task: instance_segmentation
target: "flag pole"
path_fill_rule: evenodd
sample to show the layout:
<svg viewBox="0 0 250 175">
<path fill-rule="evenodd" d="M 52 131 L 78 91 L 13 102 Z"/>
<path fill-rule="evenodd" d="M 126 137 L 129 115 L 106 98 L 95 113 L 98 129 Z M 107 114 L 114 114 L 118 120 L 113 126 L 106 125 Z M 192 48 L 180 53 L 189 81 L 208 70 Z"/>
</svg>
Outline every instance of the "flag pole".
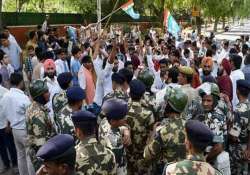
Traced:
<svg viewBox="0 0 250 175">
<path fill-rule="evenodd" d="M 110 22 L 112 15 L 108 18 L 108 19 L 105 25 L 104 30 L 107 28 L 109 22 Z M 119 0 L 117 0 L 113 8 L 112 12 L 116 9 L 119 2 Z"/>
<path fill-rule="evenodd" d="M 122 8 L 120 7 L 118 8 L 114 11 L 109 14 L 96 23 L 97 25 L 108 18 L 109 17 L 120 10 Z"/>
</svg>

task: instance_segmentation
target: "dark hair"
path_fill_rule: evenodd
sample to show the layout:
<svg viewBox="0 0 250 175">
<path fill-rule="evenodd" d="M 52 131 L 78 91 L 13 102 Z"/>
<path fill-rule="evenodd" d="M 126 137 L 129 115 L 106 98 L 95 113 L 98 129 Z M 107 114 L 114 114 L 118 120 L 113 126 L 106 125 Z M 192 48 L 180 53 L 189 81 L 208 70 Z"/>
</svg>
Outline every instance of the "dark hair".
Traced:
<svg viewBox="0 0 250 175">
<path fill-rule="evenodd" d="M 184 54 L 183 52 L 184 56 L 186 54 L 190 54 L 190 50 L 188 49 L 184 49 Z"/>
<path fill-rule="evenodd" d="M 160 64 L 166 64 L 164 65 L 168 66 L 170 62 L 168 61 L 170 60 L 164 58 L 160 60 L 159 63 Z"/>
<path fill-rule="evenodd" d="M 249 35 L 245 36 L 245 41 L 249 42 L 247 41 L 249 41 L 249 36 L 247 36 Z"/>
<path fill-rule="evenodd" d="M 144 94 L 140 96 L 136 95 L 131 92 L 129 94 L 132 100 L 138 101 L 142 98 Z"/>
<path fill-rule="evenodd" d="M 86 49 L 90 47 L 90 43 L 89 42 L 85 42 L 83 45 L 84 49 Z"/>
<path fill-rule="evenodd" d="M 4 51 L 0 49 L 0 61 L 3 60 L 5 53 Z"/>
<path fill-rule="evenodd" d="M 236 54 L 232 54 L 228 57 L 230 57 L 230 61 L 232 61 L 236 69 L 240 69 L 242 61 L 242 57 Z"/>
<path fill-rule="evenodd" d="M 209 48 L 206 52 L 206 57 L 212 57 L 213 55 L 213 51 L 210 49 Z"/>
<path fill-rule="evenodd" d="M 172 83 L 177 83 L 178 82 L 178 78 L 179 72 L 178 68 L 174 67 L 173 67 L 169 69 L 168 73 L 168 77 L 172 79 Z"/>
<path fill-rule="evenodd" d="M 38 47 L 35 48 L 35 53 L 39 61 L 43 60 L 44 59 L 42 51 L 42 48 Z"/>
<path fill-rule="evenodd" d="M 37 25 L 37 29 L 40 30 L 42 29 L 42 26 L 41 25 Z"/>
<path fill-rule="evenodd" d="M 244 63 L 246 65 L 250 65 L 250 54 L 247 54 L 245 58 Z"/>
<path fill-rule="evenodd" d="M 29 34 L 29 39 L 33 39 L 35 37 L 36 33 L 36 31 L 30 31 Z"/>
<path fill-rule="evenodd" d="M 75 124 L 75 127 L 79 128 L 84 134 L 84 135 L 89 136 L 93 135 L 95 134 L 97 129 L 96 130 L 97 124 L 97 122 L 95 122 L 91 121 L 93 122 L 83 122 Z"/>
<path fill-rule="evenodd" d="M 79 52 L 81 52 L 81 49 L 78 47 L 76 46 L 72 48 L 72 52 L 71 50 L 73 56 L 74 56 Z"/>
<path fill-rule="evenodd" d="M 229 54 L 237 54 L 238 52 L 235 48 L 231 48 L 229 51 Z"/>
<path fill-rule="evenodd" d="M 125 81 L 125 77 L 121 75 L 118 73 L 113 73 L 111 77 L 112 81 L 112 82 L 116 82 L 117 84 L 122 85 Z"/>
<path fill-rule="evenodd" d="M 250 91 L 249 90 L 249 89 L 242 87 L 241 87 L 237 85 L 238 93 L 239 91 L 240 95 L 242 95 L 244 97 L 248 97 Z"/>
<path fill-rule="evenodd" d="M 124 64 L 125 69 L 126 68 L 130 65 L 133 65 L 131 61 L 126 61 Z"/>
<path fill-rule="evenodd" d="M 90 56 L 88 55 L 87 55 L 83 57 L 81 62 L 82 64 L 87 63 L 91 63 L 92 61 Z"/>
<path fill-rule="evenodd" d="M 107 45 L 106 49 L 107 51 L 112 50 L 113 46 L 111 45 Z"/>
<path fill-rule="evenodd" d="M 124 68 L 120 70 L 119 69 L 119 74 L 125 77 L 125 81 L 129 84 L 133 78 L 133 73 L 129 70 L 125 68 Z"/>
<path fill-rule="evenodd" d="M 172 52 L 173 56 L 178 57 L 176 58 L 180 58 L 180 56 L 181 56 L 179 51 L 177 49 Z"/>
<path fill-rule="evenodd" d="M 65 48 L 61 48 L 57 50 L 56 49 L 56 54 L 59 55 L 62 53 L 67 53 L 67 50 Z"/>
<path fill-rule="evenodd" d="M 227 40 L 222 43 L 227 47 L 229 46 L 229 40 L 228 42 Z"/>
<path fill-rule="evenodd" d="M 23 81 L 23 77 L 22 74 L 18 73 L 12 73 L 10 76 L 10 81 L 11 85 L 16 86 L 17 86 Z"/>
<path fill-rule="evenodd" d="M 9 30 L 8 26 L 4 25 L 3 28 L 5 30 Z"/>
<path fill-rule="evenodd" d="M 37 31 L 38 39 L 39 41 L 44 34 L 44 32 L 42 31 Z"/>
<path fill-rule="evenodd" d="M 8 36 L 4 33 L 0 33 L 0 39 L 8 39 Z"/>
</svg>

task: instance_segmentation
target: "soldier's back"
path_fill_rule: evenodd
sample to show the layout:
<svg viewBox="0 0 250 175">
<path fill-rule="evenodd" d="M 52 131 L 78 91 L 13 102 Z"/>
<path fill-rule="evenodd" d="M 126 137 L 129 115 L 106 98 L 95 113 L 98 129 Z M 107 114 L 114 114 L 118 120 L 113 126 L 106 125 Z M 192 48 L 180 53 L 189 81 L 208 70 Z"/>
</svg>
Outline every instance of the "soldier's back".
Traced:
<svg viewBox="0 0 250 175">
<path fill-rule="evenodd" d="M 66 91 L 62 91 L 59 93 L 55 94 L 52 100 L 52 105 L 53 111 L 56 115 L 64 106 L 66 106 L 68 102 L 66 94 Z"/>
<path fill-rule="evenodd" d="M 164 175 L 201 175 L 223 175 L 219 171 L 215 169 L 209 164 L 205 162 L 200 161 L 188 160 L 184 160 L 173 164 L 168 165 L 165 170 L 164 173 Z"/>
<path fill-rule="evenodd" d="M 83 141 L 76 146 L 76 153 L 77 151 L 76 160 L 76 166 L 77 174 L 80 175 L 112 175 L 116 173 L 116 168 L 115 157 L 111 150 L 110 150 L 99 143 L 95 137 L 90 137 Z"/>
</svg>

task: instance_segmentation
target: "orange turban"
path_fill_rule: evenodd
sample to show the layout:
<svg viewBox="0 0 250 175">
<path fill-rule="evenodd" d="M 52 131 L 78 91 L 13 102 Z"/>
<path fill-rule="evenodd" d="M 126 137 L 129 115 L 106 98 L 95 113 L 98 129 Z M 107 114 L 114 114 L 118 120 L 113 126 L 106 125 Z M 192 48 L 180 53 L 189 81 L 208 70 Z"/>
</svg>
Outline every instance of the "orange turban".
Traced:
<svg viewBox="0 0 250 175">
<path fill-rule="evenodd" d="M 208 65 L 211 69 L 213 66 L 213 61 L 212 57 L 206 57 L 202 59 L 202 67 L 203 69 L 205 65 Z"/>
<path fill-rule="evenodd" d="M 45 72 L 50 68 L 56 69 L 56 66 L 54 60 L 50 59 L 46 59 L 43 65 L 44 65 L 44 68 Z"/>
</svg>

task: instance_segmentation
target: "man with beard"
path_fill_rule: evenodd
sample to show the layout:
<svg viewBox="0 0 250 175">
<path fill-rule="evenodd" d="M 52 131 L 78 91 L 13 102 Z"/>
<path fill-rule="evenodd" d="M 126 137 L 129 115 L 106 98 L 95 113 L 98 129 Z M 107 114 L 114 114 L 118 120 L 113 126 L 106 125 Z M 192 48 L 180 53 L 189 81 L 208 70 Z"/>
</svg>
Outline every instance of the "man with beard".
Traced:
<svg viewBox="0 0 250 175">
<path fill-rule="evenodd" d="M 214 77 L 212 75 L 213 66 L 213 62 L 212 57 L 206 57 L 204 58 L 203 59 L 201 64 L 202 66 L 202 72 L 200 72 L 200 77 L 203 83 L 208 81 L 211 82 L 215 83 L 216 81 Z"/>
<path fill-rule="evenodd" d="M 232 82 L 229 76 L 231 72 L 231 67 L 230 62 L 226 59 L 224 58 L 221 63 L 218 69 L 217 74 L 218 75 L 217 80 L 219 88 L 221 93 L 226 94 L 230 101 L 230 103 L 233 97 L 233 89 Z"/>
<path fill-rule="evenodd" d="M 214 135 L 213 142 L 213 146 L 207 149 L 208 154 L 207 152 L 206 160 L 217 168 L 227 174 L 230 169 L 229 160 L 229 156 L 228 158 L 228 162 L 223 156 L 227 156 L 229 155 L 228 154 L 224 152 L 224 147 L 227 143 L 227 139 L 228 135 L 227 130 L 228 125 L 227 124 L 231 119 L 232 115 L 226 104 L 220 98 L 220 92 L 218 86 L 216 85 L 217 84 L 205 82 L 207 83 L 203 83 L 199 88 L 198 86 L 199 92 L 200 97 L 201 95 L 202 101 L 200 105 L 201 106 L 195 106 L 195 110 L 203 111 L 199 114 L 194 112 L 192 114 L 192 119 L 194 119 L 198 120 L 202 122 L 210 128 Z M 220 166 L 217 161 L 219 155 L 220 156 L 221 156 L 221 154 L 225 162 L 223 166 L 225 166 L 226 167 L 221 167 L 221 163 Z"/>
<path fill-rule="evenodd" d="M 40 147 L 45 144 L 47 140 L 51 138 L 55 134 L 55 130 L 49 117 L 49 110 L 45 105 L 49 101 L 50 95 L 48 87 L 45 81 L 41 80 L 36 80 L 30 84 L 30 94 L 33 100 L 33 101 L 26 111 L 26 122 L 27 126 L 28 140 L 29 154 L 35 170 L 37 170 L 40 168 L 41 164 L 36 157 L 36 154 Z"/>
<path fill-rule="evenodd" d="M 7 126 L 6 130 L 6 132 L 8 128 L 9 132 L 11 132 L 11 127 L 17 152 L 18 166 L 19 171 L 20 175 L 34 175 L 34 170 L 32 164 L 28 155 L 27 139 L 27 135 L 25 119 L 25 114 L 27 107 L 31 104 L 30 100 L 28 96 L 24 94 L 25 87 L 24 84 L 23 76 L 21 74 L 17 73 L 13 73 L 10 77 L 10 82 L 12 87 L 11 87 L 9 92 L 7 92 L 1 100 L 1 107 L 3 110 L 1 116 L 7 120 L 9 121 L 10 126 Z"/>
<path fill-rule="evenodd" d="M 82 58 L 82 64 L 80 69 L 78 73 L 78 79 L 80 87 L 85 90 L 86 94 L 86 102 L 88 105 L 93 103 L 95 94 L 95 78 L 92 73 L 93 71 L 93 67 L 91 59 L 91 57 L 87 55 Z"/>
<path fill-rule="evenodd" d="M 49 91 L 51 95 L 51 100 L 52 98 L 55 94 L 60 92 L 60 87 L 57 81 L 56 72 L 56 67 L 55 62 L 51 59 L 47 59 L 46 61 L 45 59 L 44 66 L 44 79 L 46 80 Z"/>
</svg>

